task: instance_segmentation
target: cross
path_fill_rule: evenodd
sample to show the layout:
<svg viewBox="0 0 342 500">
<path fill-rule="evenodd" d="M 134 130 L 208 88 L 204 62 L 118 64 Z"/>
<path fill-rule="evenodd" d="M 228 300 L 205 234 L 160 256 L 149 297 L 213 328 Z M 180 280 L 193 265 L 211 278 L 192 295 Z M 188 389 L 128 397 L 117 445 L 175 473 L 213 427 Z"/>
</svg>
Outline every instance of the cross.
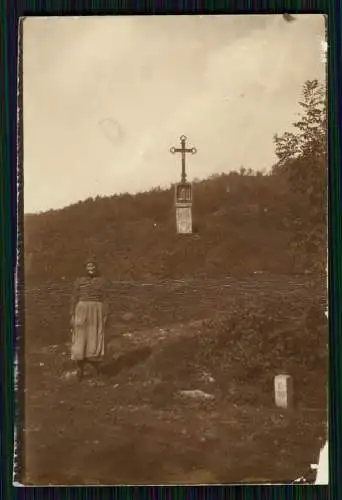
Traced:
<svg viewBox="0 0 342 500">
<path fill-rule="evenodd" d="M 197 151 L 196 148 L 186 148 L 186 143 L 187 137 L 183 134 L 180 138 L 181 144 L 181 148 L 179 148 L 171 147 L 170 150 L 171 154 L 180 153 L 182 154 L 182 171 L 181 182 L 184 183 L 186 182 L 186 174 L 185 167 L 186 153 L 189 153 L 196 154 Z"/>
</svg>

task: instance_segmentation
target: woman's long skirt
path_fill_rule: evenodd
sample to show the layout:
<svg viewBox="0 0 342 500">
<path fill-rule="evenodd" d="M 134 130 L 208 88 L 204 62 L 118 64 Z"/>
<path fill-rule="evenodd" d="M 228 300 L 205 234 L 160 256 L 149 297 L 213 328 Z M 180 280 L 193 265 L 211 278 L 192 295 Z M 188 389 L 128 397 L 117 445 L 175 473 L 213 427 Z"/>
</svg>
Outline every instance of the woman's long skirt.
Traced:
<svg viewBox="0 0 342 500">
<path fill-rule="evenodd" d="M 104 356 L 104 327 L 103 304 L 100 302 L 88 301 L 86 302 L 80 301 L 76 306 L 73 324 L 71 355 L 71 360 L 80 361 L 86 359 L 95 360 Z"/>
</svg>

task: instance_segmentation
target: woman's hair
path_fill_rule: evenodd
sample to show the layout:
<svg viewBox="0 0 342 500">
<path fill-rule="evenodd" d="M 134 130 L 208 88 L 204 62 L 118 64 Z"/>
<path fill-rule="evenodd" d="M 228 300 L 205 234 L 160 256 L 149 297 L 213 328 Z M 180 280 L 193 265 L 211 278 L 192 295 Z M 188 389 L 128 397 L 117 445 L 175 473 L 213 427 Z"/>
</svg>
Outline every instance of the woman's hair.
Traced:
<svg viewBox="0 0 342 500">
<path fill-rule="evenodd" d="M 95 255 L 91 256 L 86 260 L 85 265 L 87 266 L 88 264 L 92 264 L 96 267 L 98 267 L 97 260 L 95 256 L 93 256 Z"/>
<path fill-rule="evenodd" d="M 97 260 L 95 256 L 91 256 L 86 260 L 85 267 L 87 268 L 88 265 L 91 264 L 94 266 L 95 270 L 95 275 L 98 276 L 100 275 L 100 271 Z"/>
</svg>

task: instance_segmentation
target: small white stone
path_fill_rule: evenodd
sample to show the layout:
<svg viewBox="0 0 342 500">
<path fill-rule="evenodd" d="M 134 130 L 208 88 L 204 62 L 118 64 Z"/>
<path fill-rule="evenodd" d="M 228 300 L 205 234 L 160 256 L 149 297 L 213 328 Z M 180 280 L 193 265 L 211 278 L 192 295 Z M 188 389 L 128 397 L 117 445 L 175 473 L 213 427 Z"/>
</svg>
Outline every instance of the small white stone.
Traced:
<svg viewBox="0 0 342 500">
<path fill-rule="evenodd" d="M 184 397 L 187 397 L 195 399 L 214 399 L 215 397 L 211 394 L 205 393 L 204 391 L 195 389 L 197 390 L 186 390 L 180 391 L 180 395 Z"/>
<path fill-rule="evenodd" d="M 68 379 L 77 375 L 77 371 L 75 370 L 71 371 L 68 371 L 63 374 L 63 378 Z"/>
</svg>

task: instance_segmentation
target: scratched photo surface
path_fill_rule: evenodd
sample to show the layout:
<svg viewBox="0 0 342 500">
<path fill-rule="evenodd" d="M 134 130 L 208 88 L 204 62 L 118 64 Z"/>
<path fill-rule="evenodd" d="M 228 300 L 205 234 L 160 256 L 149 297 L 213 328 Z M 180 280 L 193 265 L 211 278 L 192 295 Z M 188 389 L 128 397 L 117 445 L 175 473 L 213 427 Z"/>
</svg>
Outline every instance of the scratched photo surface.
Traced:
<svg viewBox="0 0 342 500">
<path fill-rule="evenodd" d="M 326 53 L 325 18 L 319 15 L 194 16 L 135 16 L 27 18 L 23 20 L 23 70 L 22 77 L 24 245 L 25 310 L 22 337 L 24 353 L 24 408 L 20 483 L 28 485 L 205 484 L 316 482 L 318 475 L 314 467 L 327 440 L 327 357 L 326 216 Z"/>
</svg>

